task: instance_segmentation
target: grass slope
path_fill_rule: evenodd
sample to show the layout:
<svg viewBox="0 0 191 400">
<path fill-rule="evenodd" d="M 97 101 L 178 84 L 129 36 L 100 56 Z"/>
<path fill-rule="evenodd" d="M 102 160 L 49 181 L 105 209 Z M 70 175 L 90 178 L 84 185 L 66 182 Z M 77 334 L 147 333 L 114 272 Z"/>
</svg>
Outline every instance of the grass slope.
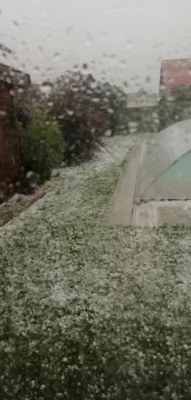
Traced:
<svg viewBox="0 0 191 400">
<path fill-rule="evenodd" d="M 0 398 L 6 400 L 105 399 L 118 400 L 191 399 L 191 363 L 190 262 L 190 229 L 176 229 L 144 230 L 101 226 L 102 214 L 114 188 L 120 172 L 119 167 L 133 141 L 127 138 L 116 138 L 110 141 L 109 152 L 102 154 L 98 160 L 79 168 L 69 169 L 55 183 L 55 192 L 38 211 L 12 223 L 13 230 L 5 226 L 1 231 L 0 264 Z"/>
</svg>

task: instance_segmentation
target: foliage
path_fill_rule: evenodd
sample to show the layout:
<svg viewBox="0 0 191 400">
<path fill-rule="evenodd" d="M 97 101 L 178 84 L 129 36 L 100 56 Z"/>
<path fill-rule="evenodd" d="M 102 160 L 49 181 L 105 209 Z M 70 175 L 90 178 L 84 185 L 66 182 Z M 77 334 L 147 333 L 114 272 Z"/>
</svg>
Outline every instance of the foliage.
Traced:
<svg viewBox="0 0 191 400">
<path fill-rule="evenodd" d="M 107 83 L 103 83 L 96 81 L 92 75 L 85 73 L 70 71 L 65 75 L 58 78 L 52 86 L 52 90 L 48 100 L 50 105 L 49 112 L 60 124 L 66 144 L 64 158 L 70 165 L 73 162 L 79 162 L 91 158 L 97 148 L 102 136 L 109 130 L 114 134 L 118 125 L 122 108 L 122 103 L 125 103 L 123 91 Z"/>
<path fill-rule="evenodd" d="M 27 127 L 31 120 L 31 114 L 27 108 L 21 107 L 15 107 L 15 111 L 16 117 L 19 123 L 21 123 L 21 124 L 23 128 L 27 128 Z"/>
<path fill-rule="evenodd" d="M 50 115 L 54 117 L 59 122 L 63 135 L 65 143 L 64 161 L 69 164 L 84 161 L 92 157 L 100 142 L 103 135 L 108 127 L 108 118 L 105 110 L 98 107 L 100 106 L 92 101 L 92 94 L 91 87 L 93 78 L 84 76 L 80 74 L 75 74 L 68 77 L 62 77 L 56 81 L 49 99 L 49 103 L 51 104 Z"/>
<path fill-rule="evenodd" d="M 107 82 L 101 83 L 100 81 L 100 86 L 102 93 L 104 93 L 105 97 L 107 100 L 107 105 L 108 113 L 110 110 L 110 128 L 113 134 L 113 135 L 117 133 L 120 125 L 123 122 L 127 112 L 127 97 L 125 93 L 121 88 L 116 85 L 111 85 L 111 84 Z"/>
<path fill-rule="evenodd" d="M 65 116 L 65 118 L 61 119 L 60 122 L 61 131 L 63 132 L 64 141 L 65 145 L 63 158 L 65 163 L 69 165 L 79 163 L 91 159 L 94 154 L 96 150 L 98 150 L 101 143 L 101 139 L 89 125 L 85 114 L 74 114 L 70 116 Z"/>
<path fill-rule="evenodd" d="M 191 86 L 189 85 L 181 85 L 173 87 L 168 91 L 167 92 L 165 96 L 168 100 L 168 101 L 172 102 L 187 101 L 191 101 Z"/>
<path fill-rule="evenodd" d="M 109 121 L 108 112 L 108 106 L 104 100 L 104 93 L 101 91 L 99 86 L 91 74 L 85 75 L 79 72 L 71 73 L 73 72 L 67 72 L 69 73 L 57 79 L 53 86 L 52 91 L 49 97 L 49 103 L 51 106 L 50 113 L 58 119 L 62 119 L 66 117 L 75 115 L 79 116 L 83 115 L 86 120 L 87 126 L 95 130 L 96 136 L 103 136 L 108 126 Z"/>
<path fill-rule="evenodd" d="M 158 106 L 149 106 L 145 107 L 136 107 L 128 108 L 126 113 L 127 115 L 126 119 L 127 119 L 126 127 L 127 127 L 126 131 L 129 133 L 143 133 L 158 132 L 159 128 L 159 117 Z"/>
<path fill-rule="evenodd" d="M 46 111 L 47 107 L 47 98 L 46 93 L 44 88 L 45 86 L 44 84 L 40 85 L 40 84 L 31 83 L 28 89 L 26 90 L 18 88 L 15 88 L 14 93 L 14 100 L 16 107 L 23 108 L 30 107 L 37 112 L 42 111 Z"/>
<path fill-rule="evenodd" d="M 20 124 L 21 152 L 21 159 L 22 165 L 25 171 L 32 171 L 38 173 L 42 182 L 50 176 L 51 170 L 54 167 L 59 166 L 62 158 L 63 152 L 63 139 L 57 122 L 51 120 L 44 112 L 33 114 L 29 124 L 24 129 Z"/>
<path fill-rule="evenodd" d="M 179 121 L 185 120 L 186 119 L 191 118 L 191 102 L 187 101 L 174 100 L 173 98 L 169 98 L 165 96 L 160 99 L 158 108 L 159 110 L 160 130 L 162 130 L 171 125 Z"/>
</svg>

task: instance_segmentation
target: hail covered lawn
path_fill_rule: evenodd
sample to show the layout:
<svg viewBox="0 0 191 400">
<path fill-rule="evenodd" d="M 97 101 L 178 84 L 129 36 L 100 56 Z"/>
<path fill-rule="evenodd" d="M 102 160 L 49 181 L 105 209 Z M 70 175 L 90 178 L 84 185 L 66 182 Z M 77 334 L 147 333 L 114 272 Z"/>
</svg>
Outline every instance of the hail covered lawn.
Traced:
<svg viewBox="0 0 191 400">
<path fill-rule="evenodd" d="M 175 229 L 146 230 L 111 227 L 102 225 L 102 216 L 121 171 L 120 167 L 137 137 L 109 139 L 96 159 L 82 166 L 63 170 L 61 176 L 52 182 L 52 192 L 32 208 L 0 230 L 0 398 L 7 400 L 52 400 L 59 399 L 84 400 L 97 399 L 126 400 L 191 399 L 191 309 L 191 259 L 190 255 L 191 231 L 185 228 Z"/>
</svg>

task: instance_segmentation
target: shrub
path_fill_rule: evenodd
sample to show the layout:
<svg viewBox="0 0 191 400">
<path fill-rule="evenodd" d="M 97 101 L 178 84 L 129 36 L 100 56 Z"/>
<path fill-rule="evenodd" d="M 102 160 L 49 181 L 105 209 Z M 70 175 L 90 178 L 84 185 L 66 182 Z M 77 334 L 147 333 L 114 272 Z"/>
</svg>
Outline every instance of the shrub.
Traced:
<svg viewBox="0 0 191 400">
<path fill-rule="evenodd" d="M 126 112 L 126 105 L 127 101 L 125 92 L 115 85 L 112 85 L 107 82 L 102 82 L 96 81 L 94 77 L 90 74 L 84 74 L 80 72 L 71 72 L 58 78 L 52 86 L 52 92 L 49 98 L 49 104 L 52 104 L 51 112 L 55 117 L 62 116 L 68 111 L 73 112 L 82 113 L 90 127 L 95 129 L 95 134 L 102 137 L 109 128 L 114 135 L 119 127 L 123 119 L 123 113 Z"/>
<path fill-rule="evenodd" d="M 79 115 L 75 114 L 69 116 L 65 116 L 60 122 L 60 126 L 63 133 L 64 141 L 65 142 L 64 157 L 65 162 L 69 165 L 83 162 L 83 161 L 91 159 L 93 155 L 98 148 L 100 143 L 101 143 L 101 139 L 97 132 L 89 126 L 88 121 L 86 115 Z"/>
<path fill-rule="evenodd" d="M 91 74 L 71 71 L 57 79 L 52 86 L 52 90 L 49 96 L 49 109 L 50 115 L 56 119 L 60 124 L 66 146 L 64 154 L 64 160 L 69 164 L 81 162 L 91 158 L 101 141 L 101 138 L 109 129 L 113 134 L 117 132 L 122 119 L 122 112 L 126 107 L 126 95 L 122 90 L 115 86 L 108 83 L 103 83 L 95 80 Z"/>
<path fill-rule="evenodd" d="M 50 115 L 55 118 L 59 122 L 62 132 L 65 144 L 64 159 L 68 164 L 77 163 L 90 159 L 93 155 L 101 140 L 101 138 L 107 130 L 109 126 L 109 120 L 107 110 L 100 107 L 100 103 L 97 104 L 98 96 L 95 92 L 97 87 L 95 81 L 90 76 L 85 77 L 80 74 L 69 76 L 68 80 L 63 77 L 56 81 L 49 99 L 49 103 L 53 105 L 50 110 Z M 93 83 L 96 87 L 96 88 L 92 88 Z"/>
<path fill-rule="evenodd" d="M 160 130 L 162 130 L 175 123 L 187 119 L 189 119 L 191 115 L 191 104 L 190 102 L 182 101 L 174 101 L 165 97 L 160 100 L 159 107 L 160 126 Z"/>
<path fill-rule="evenodd" d="M 16 117 L 19 123 L 21 123 L 21 124 L 23 128 L 27 128 L 27 127 L 29 124 L 31 120 L 31 116 L 29 110 L 26 108 L 20 107 L 16 107 L 15 112 L 16 110 Z"/>
<path fill-rule="evenodd" d="M 57 122 L 51 120 L 46 114 L 42 112 L 33 115 L 29 124 L 25 128 L 19 125 L 20 129 L 21 157 L 21 162 L 23 167 L 25 171 L 32 171 L 38 173 L 40 177 L 40 181 L 42 182 L 50 177 L 51 172 L 51 168 L 59 166 L 63 156 L 63 138 Z"/>
<path fill-rule="evenodd" d="M 127 96 L 125 92 L 121 88 L 116 85 L 113 85 L 107 82 L 101 83 L 102 82 L 99 83 L 100 91 L 102 94 L 102 100 L 106 100 L 107 107 L 107 111 L 109 118 L 109 127 L 112 132 L 113 136 L 114 135 L 118 133 L 120 129 L 120 125 L 123 124 L 126 118 L 127 110 Z"/>
</svg>

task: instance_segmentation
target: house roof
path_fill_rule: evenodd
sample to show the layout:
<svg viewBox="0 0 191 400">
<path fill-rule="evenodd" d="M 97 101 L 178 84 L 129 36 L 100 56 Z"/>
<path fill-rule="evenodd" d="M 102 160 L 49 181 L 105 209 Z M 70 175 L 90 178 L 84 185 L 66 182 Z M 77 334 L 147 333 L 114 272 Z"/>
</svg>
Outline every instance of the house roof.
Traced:
<svg viewBox="0 0 191 400">
<path fill-rule="evenodd" d="M 25 73 L 10 66 L 2 63 L 0 63 L 0 78 L 1 82 L 2 80 L 14 85 L 14 86 L 18 86 L 26 88 L 27 87 L 30 85 L 30 75 Z"/>
<path fill-rule="evenodd" d="M 166 60 L 162 61 L 161 67 L 160 78 L 160 91 L 165 91 L 174 87 L 183 86 L 181 85 L 187 86 L 191 85 L 191 58 L 187 58 L 189 59 L 180 59 Z"/>
</svg>

